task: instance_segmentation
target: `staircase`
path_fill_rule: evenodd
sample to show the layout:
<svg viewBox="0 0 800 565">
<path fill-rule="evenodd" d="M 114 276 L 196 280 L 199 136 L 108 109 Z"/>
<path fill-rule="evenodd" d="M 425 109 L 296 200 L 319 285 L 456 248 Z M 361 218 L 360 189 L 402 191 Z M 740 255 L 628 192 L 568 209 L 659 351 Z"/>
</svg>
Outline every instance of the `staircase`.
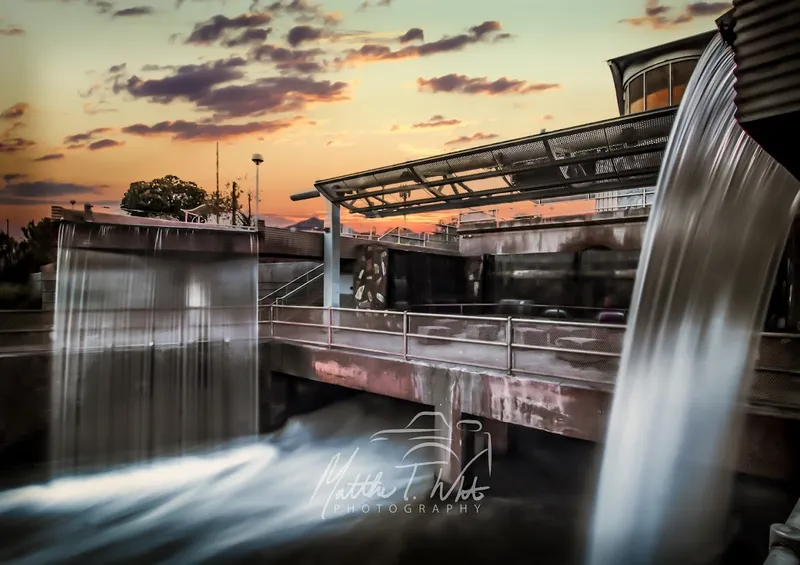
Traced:
<svg viewBox="0 0 800 565">
<path fill-rule="evenodd" d="M 324 294 L 324 265 L 320 264 L 267 295 L 259 299 L 259 306 L 279 305 L 310 306 L 322 306 Z"/>
</svg>

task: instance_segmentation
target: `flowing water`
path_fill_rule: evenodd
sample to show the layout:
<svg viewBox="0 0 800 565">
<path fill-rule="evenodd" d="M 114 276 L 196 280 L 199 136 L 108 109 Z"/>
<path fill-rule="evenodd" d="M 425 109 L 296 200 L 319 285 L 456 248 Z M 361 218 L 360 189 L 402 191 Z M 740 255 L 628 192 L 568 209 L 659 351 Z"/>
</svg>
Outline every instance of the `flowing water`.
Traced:
<svg viewBox="0 0 800 565">
<path fill-rule="evenodd" d="M 52 374 L 52 457 L 57 475 L 69 474 L 76 469 L 101 467 L 153 458 L 258 433 L 257 394 L 258 359 L 257 292 L 257 241 L 249 232 L 222 234 L 240 241 L 244 252 L 216 256 L 196 250 L 208 232 L 155 227 L 105 226 L 79 226 L 67 223 L 60 227 L 58 253 Z M 132 242 L 134 249 L 118 250 Z"/>
<path fill-rule="evenodd" d="M 517 487 L 526 484 L 539 492 L 533 501 L 491 500 L 496 480 L 485 498 L 443 502 L 434 475 L 438 449 L 423 446 L 433 440 L 433 414 L 419 415 L 420 407 L 382 397 L 360 396 L 290 420 L 281 431 L 255 442 L 233 443 L 203 454 L 169 458 L 100 473 L 59 479 L 51 482 L 0 493 L 0 563 L 7 565 L 39 565 L 249 563 L 290 565 L 356 563 L 380 565 L 420 563 L 434 558 L 446 562 L 527 564 L 533 554 L 541 565 L 577 564 L 572 521 L 582 498 L 568 478 L 581 450 L 554 453 L 546 441 L 535 448 L 536 472 L 516 473 L 505 492 L 520 493 Z M 380 481 L 381 489 L 351 487 L 369 481 Z"/>
<path fill-rule="evenodd" d="M 46 484 L 0 493 L 0 562 L 7 564 L 44 565 L 55 563 L 171 563 L 228 562 L 265 550 L 276 558 L 292 544 L 302 543 L 312 530 L 317 539 L 328 531 L 344 532 L 353 522 L 379 510 L 408 513 L 407 504 L 416 504 L 432 486 L 432 467 L 420 467 L 415 474 L 406 465 L 431 461 L 431 452 L 421 448 L 408 455 L 414 434 L 387 434 L 371 441 L 371 435 L 389 429 L 406 427 L 414 418 L 410 410 L 392 409 L 388 401 L 380 398 L 345 402 L 292 421 L 280 432 L 258 442 L 240 441 L 200 454 L 159 460 L 100 473 L 59 479 Z M 378 476 L 386 490 L 380 494 L 335 498 L 334 493 L 356 479 Z M 425 416 L 411 426 L 419 435 L 433 424 Z"/>
<path fill-rule="evenodd" d="M 389 399 L 361 397 L 291 420 L 282 431 L 256 441 L 257 347 L 255 255 L 215 261 L 159 252 L 167 232 L 156 230 L 152 251 L 119 255 L 89 244 L 67 224 L 60 235 L 53 407 L 54 456 L 61 476 L 88 465 L 106 470 L 59 477 L 51 482 L 0 493 L 0 562 L 17 565 L 116 563 L 413 563 L 435 558 L 445 562 L 572 565 L 582 545 L 579 481 L 565 478 L 588 469 L 587 460 L 534 446 L 537 473 L 519 473 L 518 484 L 538 489 L 532 501 L 462 500 L 451 508 L 431 494 L 436 483 L 433 450 L 412 443 L 430 440 L 432 414 L 417 419 L 419 407 L 399 407 Z M 765 295 L 794 213 L 798 184 L 747 138 L 733 120 L 733 57 L 717 38 L 703 57 L 688 90 L 667 151 L 637 279 L 632 320 L 619 377 L 600 480 L 588 560 L 593 565 L 692 563 L 724 512 L 728 473 L 722 469 L 728 435 L 735 429 L 735 406 L 752 365 L 754 331 L 764 315 Z M 212 443 L 216 448 L 178 457 L 168 456 Z M 95 235 L 101 239 L 112 231 L 141 229 L 115 226 Z"/>
<path fill-rule="evenodd" d="M 797 208 L 798 182 L 746 135 L 734 119 L 734 62 L 732 52 L 717 35 L 700 60 L 677 115 L 661 169 L 656 197 L 647 228 L 605 447 L 588 556 L 589 565 L 689 564 L 700 558 L 721 529 L 731 474 L 725 467 L 737 429 L 738 405 L 752 372 L 757 331 L 763 321 L 769 290 Z"/>
</svg>

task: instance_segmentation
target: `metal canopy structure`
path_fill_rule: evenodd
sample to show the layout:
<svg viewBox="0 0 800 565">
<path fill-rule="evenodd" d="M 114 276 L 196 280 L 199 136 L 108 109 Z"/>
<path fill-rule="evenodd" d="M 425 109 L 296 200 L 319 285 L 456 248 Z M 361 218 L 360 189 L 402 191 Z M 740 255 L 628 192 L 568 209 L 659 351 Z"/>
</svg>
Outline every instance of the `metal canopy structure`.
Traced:
<svg viewBox="0 0 800 565">
<path fill-rule="evenodd" d="M 342 205 L 351 212 L 375 218 L 498 204 L 526 200 L 586 194 L 655 185 L 676 109 L 668 108 L 613 119 L 404 163 L 316 182 L 315 187 L 330 203 Z"/>
</svg>

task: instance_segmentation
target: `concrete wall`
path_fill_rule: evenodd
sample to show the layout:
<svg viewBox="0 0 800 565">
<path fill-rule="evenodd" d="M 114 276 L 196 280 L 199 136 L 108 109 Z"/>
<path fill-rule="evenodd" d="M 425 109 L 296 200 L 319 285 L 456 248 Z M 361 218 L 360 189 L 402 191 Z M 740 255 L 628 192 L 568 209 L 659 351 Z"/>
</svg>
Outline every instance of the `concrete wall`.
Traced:
<svg viewBox="0 0 800 565">
<path fill-rule="evenodd" d="M 556 220 L 543 218 L 532 220 L 503 222 L 500 226 L 478 227 L 460 232 L 460 254 L 470 256 L 489 254 L 546 253 L 553 252 L 579 252 L 590 247 L 606 247 L 612 250 L 628 250 L 641 249 L 647 218 L 646 213 L 641 210 L 625 210 L 621 211 L 595 213 Z"/>
</svg>

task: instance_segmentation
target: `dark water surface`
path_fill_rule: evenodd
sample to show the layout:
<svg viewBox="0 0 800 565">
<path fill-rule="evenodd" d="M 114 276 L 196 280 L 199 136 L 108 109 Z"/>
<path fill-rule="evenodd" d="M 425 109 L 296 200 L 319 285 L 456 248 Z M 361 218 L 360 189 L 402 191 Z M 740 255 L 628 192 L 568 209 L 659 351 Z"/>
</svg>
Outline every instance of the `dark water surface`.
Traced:
<svg viewBox="0 0 800 565">
<path fill-rule="evenodd" d="M 485 466 L 475 479 L 488 488 L 482 500 L 461 501 L 450 508 L 437 497 L 428 497 L 434 483 L 433 468 L 420 466 L 413 482 L 404 463 L 434 461 L 433 450 L 420 449 L 407 454 L 425 434 L 378 434 L 388 440 L 369 441 L 375 433 L 407 427 L 423 407 L 363 394 L 291 420 L 282 430 L 257 442 L 236 444 L 195 456 L 173 458 L 114 471 L 8 490 L 0 494 L 0 563 L 20 565 L 119 563 L 413 563 L 432 559 L 456 563 L 531 563 L 565 565 L 580 563 L 596 467 L 596 445 L 532 430 L 517 430 L 514 456 L 493 456 L 491 478 Z M 765 553 L 768 523 L 785 518 L 793 500 L 777 486 L 739 480 L 725 563 L 756 563 Z M 338 503 L 333 497 L 325 509 L 327 497 L 336 491 L 333 484 L 319 484 L 324 476 L 334 476 L 356 452 L 339 485 L 380 473 L 386 492 Z M 411 427 L 424 431 L 431 424 L 430 416 L 417 419 Z M 337 453 L 341 457 L 331 472 L 329 465 Z M 709 555 L 718 555 L 722 548 L 713 547 Z"/>
</svg>

